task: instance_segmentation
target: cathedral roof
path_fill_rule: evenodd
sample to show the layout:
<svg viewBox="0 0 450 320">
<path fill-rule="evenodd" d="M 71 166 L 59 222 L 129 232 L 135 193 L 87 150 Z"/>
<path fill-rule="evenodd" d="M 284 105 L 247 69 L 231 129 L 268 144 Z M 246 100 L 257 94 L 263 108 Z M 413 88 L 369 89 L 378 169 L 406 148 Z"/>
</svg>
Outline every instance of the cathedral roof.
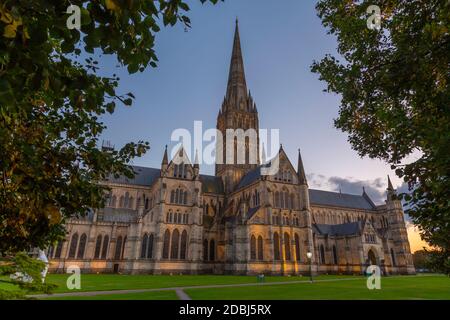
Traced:
<svg viewBox="0 0 450 320">
<path fill-rule="evenodd" d="M 367 197 L 360 195 L 347 194 L 335 192 L 325 191 L 319 190 L 309 189 L 309 196 L 311 204 L 330 206 L 343 207 L 348 208 L 368 210 L 372 210 L 376 209 L 372 201 L 369 201 Z"/>
<path fill-rule="evenodd" d="M 130 179 L 124 176 L 115 177 L 112 175 L 109 176 L 107 180 L 108 182 L 133 185 L 148 186 L 152 185 L 160 176 L 160 169 L 136 166 L 132 166 L 133 170 L 134 170 L 135 174 L 134 178 Z"/>
<path fill-rule="evenodd" d="M 237 190 L 245 187 L 260 179 L 261 175 L 261 169 L 260 171 L 261 166 L 258 166 L 258 167 L 250 171 L 242 177 L 237 187 Z"/>
<path fill-rule="evenodd" d="M 202 192 L 207 193 L 223 194 L 224 192 L 223 183 L 221 178 L 219 177 L 207 175 L 200 175 L 200 180 L 202 183 Z"/>
<path fill-rule="evenodd" d="M 357 222 L 353 222 L 341 224 L 334 225 L 320 224 L 313 224 L 313 228 L 315 232 L 324 235 L 336 236 L 353 235 L 358 234 L 361 232 L 362 228 L 362 222 L 358 221 Z"/>
<path fill-rule="evenodd" d="M 260 208 L 260 206 L 257 206 L 249 209 L 247 214 L 247 218 L 250 219 L 256 214 L 254 213 L 257 213 Z"/>
<path fill-rule="evenodd" d="M 132 166 L 135 173 L 134 178 L 130 179 L 124 176 L 120 176 L 116 178 L 112 175 L 108 177 L 107 181 L 113 183 L 144 186 L 151 186 L 160 176 L 161 169 L 136 166 Z M 224 190 L 222 180 L 220 177 L 213 176 L 207 175 L 200 175 L 200 179 L 202 183 L 202 191 L 208 193 L 224 194 Z"/>
</svg>

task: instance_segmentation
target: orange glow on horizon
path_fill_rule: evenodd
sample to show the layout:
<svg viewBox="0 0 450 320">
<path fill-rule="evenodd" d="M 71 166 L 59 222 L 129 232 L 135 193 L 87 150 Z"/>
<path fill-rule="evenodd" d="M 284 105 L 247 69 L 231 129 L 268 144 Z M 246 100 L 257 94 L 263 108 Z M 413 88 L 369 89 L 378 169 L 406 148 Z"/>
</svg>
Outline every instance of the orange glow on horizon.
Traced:
<svg viewBox="0 0 450 320">
<path fill-rule="evenodd" d="M 416 227 L 413 223 L 407 222 L 406 221 L 406 225 L 408 236 L 409 241 L 410 245 L 412 254 L 416 251 L 422 250 L 423 248 L 424 247 L 428 249 L 430 248 L 429 244 L 423 240 L 421 239 L 418 227 Z"/>
</svg>

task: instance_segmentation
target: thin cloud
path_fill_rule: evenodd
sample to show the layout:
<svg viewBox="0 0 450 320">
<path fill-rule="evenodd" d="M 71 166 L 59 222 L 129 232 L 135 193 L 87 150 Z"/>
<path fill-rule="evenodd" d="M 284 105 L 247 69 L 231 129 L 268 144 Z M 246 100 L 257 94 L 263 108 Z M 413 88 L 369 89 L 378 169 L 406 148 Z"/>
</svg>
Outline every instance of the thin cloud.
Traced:
<svg viewBox="0 0 450 320">
<path fill-rule="evenodd" d="M 387 183 L 386 179 L 379 178 L 372 180 L 360 180 L 352 178 L 353 177 L 346 178 L 335 176 L 331 177 L 327 177 L 323 175 L 313 173 L 308 175 L 308 182 L 312 188 L 318 188 L 331 191 L 352 194 L 362 194 L 364 188 L 371 199 L 377 204 L 383 204 L 386 198 L 386 193 Z"/>
</svg>

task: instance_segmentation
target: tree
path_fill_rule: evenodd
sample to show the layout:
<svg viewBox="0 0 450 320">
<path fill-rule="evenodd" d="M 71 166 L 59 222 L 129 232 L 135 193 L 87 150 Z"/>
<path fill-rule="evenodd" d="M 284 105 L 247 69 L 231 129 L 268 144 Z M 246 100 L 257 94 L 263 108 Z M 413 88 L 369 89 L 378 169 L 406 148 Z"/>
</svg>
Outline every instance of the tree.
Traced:
<svg viewBox="0 0 450 320">
<path fill-rule="evenodd" d="M 412 254 L 414 266 L 416 269 L 416 270 L 420 269 L 424 269 L 428 268 L 429 252 L 425 250 L 420 250 L 418 251 L 417 251 Z"/>
<path fill-rule="evenodd" d="M 404 0 L 360 1 L 322 0 L 316 5 L 317 12 L 329 34 L 337 36 L 339 58 L 328 54 L 320 61 L 315 61 L 311 67 L 327 84 L 327 91 L 341 95 L 339 115 L 334 126 L 348 134 L 349 142 L 359 155 L 382 159 L 390 164 L 395 171 L 408 185 L 410 194 L 402 194 L 409 208 L 407 212 L 419 227 L 423 239 L 439 249 L 443 261 L 450 261 L 450 92 L 449 88 L 450 42 L 449 32 L 450 18 L 450 5 L 448 1 L 436 0 Z M 374 11 L 368 10 L 369 5 L 378 5 L 381 12 L 381 29 L 368 29 L 368 20 L 373 18 Z M 443 263 L 440 270 L 448 270 Z"/>
<path fill-rule="evenodd" d="M 0 289 L 0 300 L 13 299 L 27 299 L 26 294 L 39 292 L 48 294 L 52 292 L 52 290 L 56 288 L 56 284 L 51 284 L 44 282 L 41 273 L 45 266 L 45 263 L 39 260 L 33 258 L 22 252 L 19 252 L 14 256 L 7 259 L 0 259 L 0 275 L 10 276 L 11 275 L 17 276 L 9 279 L 10 280 L 5 280 L 4 278 L 0 279 L 0 283 L 4 283 L 16 285 L 21 290 L 14 290 Z"/>
<path fill-rule="evenodd" d="M 172 26 L 179 22 L 189 28 L 191 22 L 185 14 L 189 9 L 188 5 L 180 0 L 117 0 L 83 1 L 6 0 L 0 3 L 0 246 L 0 254 L 13 253 L 33 247 L 44 248 L 65 235 L 64 223 L 70 218 L 85 215 L 88 210 L 104 206 L 105 187 L 98 183 L 110 174 L 132 176 L 133 172 L 128 164 L 132 158 L 142 155 L 150 146 L 145 142 L 129 143 L 119 150 L 104 153 L 98 145 L 99 136 L 106 127 L 98 118 L 107 112 L 113 113 L 118 102 L 130 106 L 134 97 L 132 93 L 122 95 L 115 92 L 119 80 L 114 74 L 110 77 L 98 76 L 97 54 L 114 54 L 121 65 L 127 67 L 129 74 L 145 70 L 148 66 L 156 67 L 157 58 L 153 48 L 156 33 L 160 30 L 160 24 Z M 81 29 L 69 28 L 68 20 L 77 19 L 77 7 L 80 14 Z M 219 0 L 208 0 L 214 4 Z"/>
</svg>

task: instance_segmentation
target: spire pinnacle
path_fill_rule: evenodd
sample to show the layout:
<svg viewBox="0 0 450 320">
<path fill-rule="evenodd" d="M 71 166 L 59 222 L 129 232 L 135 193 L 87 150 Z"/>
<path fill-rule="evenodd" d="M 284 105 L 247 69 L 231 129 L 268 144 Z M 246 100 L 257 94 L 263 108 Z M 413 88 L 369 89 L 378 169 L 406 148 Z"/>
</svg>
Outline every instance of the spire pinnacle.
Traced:
<svg viewBox="0 0 450 320">
<path fill-rule="evenodd" d="M 388 180 L 388 190 L 394 190 L 392 183 L 390 179 L 389 175 L 387 176 Z"/>
<path fill-rule="evenodd" d="M 300 147 L 298 150 L 298 165 L 297 174 L 299 178 L 299 184 L 303 185 L 307 185 L 307 181 L 305 172 L 301 155 Z"/>
<path fill-rule="evenodd" d="M 167 165 L 168 163 L 167 147 L 167 146 L 166 144 L 163 158 L 162 163 L 162 165 Z"/>
<path fill-rule="evenodd" d="M 388 181 L 387 196 L 387 200 L 390 201 L 395 199 L 396 197 L 396 190 L 394 189 L 391 181 L 389 175 L 388 176 Z"/>
<path fill-rule="evenodd" d="M 241 47 L 240 41 L 238 21 L 236 18 L 236 24 L 233 45 L 231 60 L 230 65 L 228 81 L 226 97 L 231 106 L 235 108 L 239 108 L 240 102 L 247 100 L 247 87 L 245 77 L 244 66 Z"/>
<path fill-rule="evenodd" d="M 198 150 L 199 149 L 196 149 L 194 163 L 194 168 L 198 168 L 199 166 Z"/>
</svg>

